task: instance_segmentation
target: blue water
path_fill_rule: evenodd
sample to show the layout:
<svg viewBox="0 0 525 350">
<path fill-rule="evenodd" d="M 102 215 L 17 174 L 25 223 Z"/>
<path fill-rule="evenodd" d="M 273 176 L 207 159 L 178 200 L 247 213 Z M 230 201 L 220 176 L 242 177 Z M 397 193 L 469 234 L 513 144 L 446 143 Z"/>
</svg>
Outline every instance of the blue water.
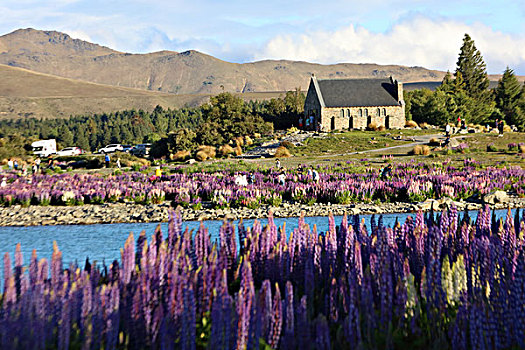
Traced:
<svg viewBox="0 0 525 350">
<path fill-rule="evenodd" d="M 144 229 L 149 240 L 159 223 L 125 223 L 123 224 L 69 225 L 18 227 L 0 227 L 0 253 L 10 252 L 13 263 L 16 244 L 21 242 L 21 247 L 24 258 L 24 264 L 28 265 L 32 250 L 36 249 L 39 258 L 51 259 L 53 241 L 56 241 L 62 253 L 64 266 L 76 261 L 83 268 L 85 260 L 88 256 L 91 262 L 97 261 L 99 267 L 104 260 L 108 265 L 115 259 L 120 259 L 120 250 L 131 231 L 136 239 L 141 231 Z M 311 226 L 316 225 L 318 233 L 328 230 L 328 217 L 306 217 L 305 222 Z M 275 224 L 280 227 L 286 222 L 286 232 L 288 236 L 298 225 L 298 217 L 290 218 L 274 218 Z M 404 214 L 383 214 L 383 221 L 386 226 L 393 226 L 397 218 L 402 224 L 408 216 L 415 217 L 414 213 Z M 204 225 L 208 228 L 213 240 L 217 239 L 222 221 L 206 221 Z M 187 227 L 191 230 L 195 230 L 199 227 L 200 221 L 184 221 L 183 228 Z M 506 216 L 507 210 L 498 210 L 495 215 L 499 218 Z M 371 215 L 361 215 L 369 229 Z M 168 223 L 161 223 L 163 234 L 167 235 Z M 251 227 L 254 219 L 244 220 L 245 227 Z M 472 211 L 468 214 L 474 221 L 477 216 L 477 212 Z M 336 225 L 340 224 L 342 217 L 336 215 L 335 220 Z M 0 269 L 0 285 L 3 281 L 3 269 Z M 267 219 L 259 219 L 263 225 L 267 223 Z M 515 209 L 511 212 L 514 216 Z M 235 221 L 236 226 L 239 221 Z"/>
</svg>

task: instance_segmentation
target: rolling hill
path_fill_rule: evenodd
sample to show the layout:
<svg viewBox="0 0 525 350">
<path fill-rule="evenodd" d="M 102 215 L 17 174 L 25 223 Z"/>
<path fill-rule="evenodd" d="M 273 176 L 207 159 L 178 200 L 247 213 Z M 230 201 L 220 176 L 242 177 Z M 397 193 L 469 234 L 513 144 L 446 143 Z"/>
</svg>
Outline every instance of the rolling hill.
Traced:
<svg viewBox="0 0 525 350">
<path fill-rule="evenodd" d="M 59 77 L 0 64 L 0 119 L 14 119 L 24 117 L 49 118 L 63 118 L 75 115 L 110 112 L 134 108 L 152 111 L 157 104 L 165 108 L 176 108 L 184 106 L 198 106 L 209 99 L 210 94 L 172 94 L 99 84 Z M 255 99 L 259 100 L 277 97 L 282 93 L 276 92 L 263 93 L 238 94 L 246 100 Z"/>
</svg>

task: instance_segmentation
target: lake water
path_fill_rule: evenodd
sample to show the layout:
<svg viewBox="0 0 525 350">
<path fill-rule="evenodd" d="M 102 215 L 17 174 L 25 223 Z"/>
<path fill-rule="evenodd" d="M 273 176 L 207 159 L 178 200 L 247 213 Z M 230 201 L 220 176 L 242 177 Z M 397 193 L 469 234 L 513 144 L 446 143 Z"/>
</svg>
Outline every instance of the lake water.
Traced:
<svg viewBox="0 0 525 350">
<path fill-rule="evenodd" d="M 32 250 L 36 249 L 39 258 L 51 259 L 53 241 L 57 242 L 59 248 L 62 252 L 64 265 L 68 265 L 76 260 L 81 267 L 88 256 L 91 262 L 98 261 L 100 265 L 104 260 L 108 265 L 115 259 L 120 259 L 120 251 L 130 232 L 134 233 L 136 239 L 141 231 L 145 230 L 148 240 L 159 223 L 125 223 L 121 224 L 70 225 L 48 226 L 14 227 L 0 227 L 0 253 L 10 252 L 13 263 L 16 244 L 21 243 L 24 260 L 24 264 L 28 264 Z M 305 222 L 311 226 L 316 225 L 318 233 L 328 230 L 328 217 L 306 217 Z M 408 216 L 415 217 L 414 213 L 401 213 L 397 214 L 383 214 L 384 225 L 392 227 L 397 218 L 402 224 Z M 298 225 L 298 217 L 290 218 L 274 218 L 276 225 L 281 226 L 286 222 L 286 233 L 290 234 Z M 213 240 L 217 239 L 222 221 L 206 221 L 204 225 L 208 228 Z M 191 230 L 196 230 L 199 225 L 199 221 L 184 221 L 183 228 L 187 227 Z M 369 228 L 371 215 L 361 215 Z M 161 223 L 163 234 L 167 235 L 168 223 Z M 506 215 L 506 210 L 497 210 L 496 214 L 498 218 Z M 254 220 L 244 220 L 245 227 L 251 227 Z M 469 215 L 474 221 L 477 216 L 477 211 L 470 211 Z M 336 225 L 340 224 L 342 217 L 336 215 L 335 220 Z M 3 268 L 0 268 L 0 285 L 3 281 Z M 263 225 L 267 223 L 267 219 L 259 219 Z"/>
</svg>

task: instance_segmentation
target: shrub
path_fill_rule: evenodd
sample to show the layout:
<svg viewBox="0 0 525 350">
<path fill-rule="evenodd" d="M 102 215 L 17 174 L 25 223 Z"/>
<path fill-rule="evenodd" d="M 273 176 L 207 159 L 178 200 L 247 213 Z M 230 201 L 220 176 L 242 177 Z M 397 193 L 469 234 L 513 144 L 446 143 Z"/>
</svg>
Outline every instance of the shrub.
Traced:
<svg viewBox="0 0 525 350">
<path fill-rule="evenodd" d="M 226 144 L 219 148 L 219 152 L 222 157 L 226 157 L 230 154 L 234 153 L 234 149 L 230 145 Z"/>
<path fill-rule="evenodd" d="M 242 136 L 241 136 L 234 138 L 234 141 L 236 145 L 237 146 L 242 146 L 240 147 L 244 146 L 244 140 Z"/>
<path fill-rule="evenodd" d="M 235 151 L 235 155 L 238 156 L 242 155 L 243 151 L 242 153 L 242 149 L 241 146 L 237 145 L 239 146 L 236 146 Z"/>
<path fill-rule="evenodd" d="M 377 129 L 377 131 L 385 131 L 386 129 L 384 125 L 380 125 Z"/>
<path fill-rule="evenodd" d="M 424 122 L 420 124 L 420 127 L 423 129 L 427 129 L 431 126 L 426 122 Z"/>
<path fill-rule="evenodd" d="M 278 158 L 285 157 L 290 157 L 291 155 L 290 151 L 285 147 L 283 146 L 279 146 L 281 147 L 278 147 L 275 153 L 274 157 Z"/>
<path fill-rule="evenodd" d="M 430 147 L 427 145 L 423 145 L 422 148 L 422 155 L 430 155 L 431 151 Z"/>
<path fill-rule="evenodd" d="M 367 129 L 368 130 L 372 131 L 376 131 L 378 128 L 377 123 L 373 122 L 372 122 L 368 124 Z"/>
<path fill-rule="evenodd" d="M 525 154 L 525 144 L 521 143 L 519 145 L 519 153 L 524 154 Z"/>
<path fill-rule="evenodd" d="M 410 153 L 410 154 L 417 155 L 421 155 L 422 153 L 422 146 L 418 145 L 416 145 Z"/>
<path fill-rule="evenodd" d="M 183 161 L 189 158 L 190 156 L 190 152 L 186 150 L 180 150 L 182 151 L 178 151 L 174 154 L 171 154 L 170 157 L 171 160 L 176 161 Z"/>
<path fill-rule="evenodd" d="M 491 143 L 487 145 L 487 152 L 498 152 L 498 148 L 493 144 L 495 143 Z"/>
<path fill-rule="evenodd" d="M 418 125 L 415 121 L 411 120 L 407 120 L 409 121 L 406 121 L 405 127 L 411 128 L 415 128 L 419 126 Z"/>
<path fill-rule="evenodd" d="M 287 149 L 291 149 L 295 148 L 294 144 L 289 141 L 282 141 L 280 144 L 280 146 L 286 147 Z"/>
<path fill-rule="evenodd" d="M 434 146 L 439 146 L 441 144 L 439 140 L 440 139 L 435 138 L 431 138 L 429 141 L 429 145 Z"/>
<path fill-rule="evenodd" d="M 513 151 L 517 151 L 518 149 L 518 144 L 514 143 L 510 143 L 507 145 L 508 151 L 512 152 Z"/>
<path fill-rule="evenodd" d="M 208 158 L 215 158 L 216 154 L 216 148 L 212 146 L 211 146 L 202 145 L 197 148 L 197 153 L 199 152 L 203 152 L 207 157 Z"/>
<path fill-rule="evenodd" d="M 510 126 L 508 125 L 504 125 L 503 130 L 505 132 L 511 132 L 512 130 Z"/>
<path fill-rule="evenodd" d="M 195 159 L 198 161 L 204 161 L 208 159 L 209 158 L 206 152 L 205 152 L 201 150 L 196 153 Z"/>
<path fill-rule="evenodd" d="M 244 138 L 244 142 L 246 146 L 250 146 L 253 145 L 254 142 L 253 141 L 251 137 L 249 136 L 245 136 Z"/>
</svg>

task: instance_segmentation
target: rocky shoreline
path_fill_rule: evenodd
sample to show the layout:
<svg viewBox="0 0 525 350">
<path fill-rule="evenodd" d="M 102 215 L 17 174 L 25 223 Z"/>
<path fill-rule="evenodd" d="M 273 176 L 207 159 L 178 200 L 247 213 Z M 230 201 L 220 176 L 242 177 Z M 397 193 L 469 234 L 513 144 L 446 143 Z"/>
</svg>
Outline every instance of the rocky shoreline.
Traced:
<svg viewBox="0 0 525 350">
<path fill-rule="evenodd" d="M 161 204 L 142 205 L 132 204 L 113 204 L 70 206 L 32 206 L 28 207 L 14 206 L 0 208 L 0 226 L 75 225 L 101 224 L 112 223 L 163 222 L 168 221 L 169 214 L 174 208 L 168 203 Z M 183 220 L 187 221 L 198 220 L 245 219 L 265 218 L 270 210 L 274 213 L 274 217 L 298 217 L 303 211 L 306 216 L 326 216 L 331 212 L 335 215 L 375 214 L 388 213 L 402 213 L 433 210 L 441 210 L 454 206 L 459 210 L 479 210 L 483 204 L 477 203 L 457 202 L 446 198 L 438 200 L 429 200 L 419 203 L 394 203 L 372 204 L 361 203 L 345 205 L 337 204 L 315 204 L 311 206 L 296 204 L 284 203 L 279 207 L 264 206 L 257 209 L 240 208 L 232 209 L 207 209 L 195 210 L 187 208 L 181 208 Z M 498 199 L 484 201 L 494 209 L 519 208 L 525 208 L 525 198 L 508 198 L 504 200 Z"/>
</svg>

